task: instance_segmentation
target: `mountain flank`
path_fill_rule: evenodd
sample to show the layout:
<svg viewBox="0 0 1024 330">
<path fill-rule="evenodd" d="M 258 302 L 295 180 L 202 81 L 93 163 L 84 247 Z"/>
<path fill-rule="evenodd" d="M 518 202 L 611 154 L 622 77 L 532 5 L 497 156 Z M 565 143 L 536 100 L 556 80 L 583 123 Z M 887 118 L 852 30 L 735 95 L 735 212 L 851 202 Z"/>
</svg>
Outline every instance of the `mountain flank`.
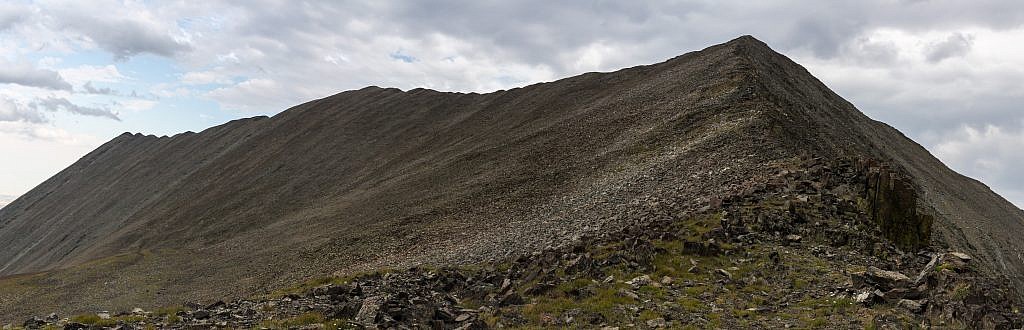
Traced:
<svg viewBox="0 0 1024 330">
<path fill-rule="evenodd" d="M 57 312 L 64 314 L 157 307 L 259 296 L 318 276 L 340 276 L 416 266 L 498 265 L 527 255 L 584 246 L 573 253 L 599 253 L 580 243 L 605 238 L 600 245 L 639 236 L 636 227 L 656 233 L 668 231 L 696 242 L 745 243 L 746 259 L 766 260 L 791 235 L 814 238 L 799 244 L 796 254 L 810 257 L 818 244 L 857 252 L 860 270 L 840 270 L 840 259 L 824 257 L 821 271 L 843 274 L 873 268 L 919 272 L 931 259 L 964 269 L 945 255 L 950 251 L 970 256 L 969 275 L 979 292 L 977 323 L 990 314 L 1012 321 L 1012 306 L 989 304 L 1003 289 L 1013 299 L 1024 297 L 1024 213 L 976 181 L 957 174 L 893 128 L 865 116 L 798 65 L 752 37 L 746 36 L 660 63 L 605 73 L 588 74 L 484 95 L 369 87 L 308 102 L 274 116 L 237 120 L 201 132 L 160 137 L 124 133 L 0 210 L 0 277 L 0 314 L 18 318 Z M 677 225 L 698 217 L 737 213 L 737 202 L 793 200 L 816 209 L 853 205 L 852 214 L 814 211 L 808 227 L 782 225 L 775 231 L 765 209 L 745 215 L 744 230 L 764 235 L 755 241 L 698 232 L 680 235 Z M 832 187 L 831 174 L 814 173 L 805 180 L 792 179 L 769 193 L 760 190 L 785 171 L 805 172 L 815 166 L 841 168 L 857 179 Z M 649 244 L 670 244 L 652 255 L 693 255 L 682 239 L 648 235 Z M 859 225 L 871 236 L 836 242 L 823 232 Z M 716 252 L 704 260 L 727 272 L 735 256 L 719 260 Z M 614 270 L 630 276 L 657 269 L 638 267 Z M 606 316 L 605 324 L 629 323 L 634 319 Z M 729 224 L 698 222 L 730 234 Z M 861 295 L 862 286 L 851 284 L 846 295 Z M 910 320 L 941 319 L 941 315 L 930 317 L 910 313 Z M 912 288 L 940 298 L 946 291 Z M 500 317 L 487 325 L 517 323 Z M 803 190 L 801 181 L 822 186 Z"/>
</svg>

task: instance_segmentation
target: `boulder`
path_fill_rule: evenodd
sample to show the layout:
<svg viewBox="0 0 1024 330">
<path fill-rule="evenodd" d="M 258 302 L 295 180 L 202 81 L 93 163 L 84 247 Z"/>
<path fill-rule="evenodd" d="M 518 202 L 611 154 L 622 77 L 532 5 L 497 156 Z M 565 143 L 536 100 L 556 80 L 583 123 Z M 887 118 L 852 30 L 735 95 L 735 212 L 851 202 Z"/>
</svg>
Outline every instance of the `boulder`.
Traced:
<svg viewBox="0 0 1024 330">
<path fill-rule="evenodd" d="M 920 284 L 928 275 L 934 271 L 936 265 L 939 260 L 939 256 L 933 253 L 929 262 L 922 270 L 914 280 L 913 284 Z"/>
<path fill-rule="evenodd" d="M 960 272 L 967 268 L 968 264 L 972 259 L 972 257 L 966 254 L 959 252 L 947 252 L 942 256 L 941 265 L 942 268 L 951 269 L 955 271 Z"/>
<path fill-rule="evenodd" d="M 33 317 L 23 322 L 23 327 L 27 329 L 37 329 L 42 327 L 46 325 L 48 323 L 42 319 L 37 317 Z"/>
<path fill-rule="evenodd" d="M 639 300 L 640 298 L 637 294 L 629 290 L 625 289 L 621 289 L 618 291 L 618 295 L 623 297 L 627 297 L 635 300 Z"/>
<path fill-rule="evenodd" d="M 861 291 L 853 296 L 856 302 L 868 305 L 884 302 L 883 293 L 878 290 Z"/>
<path fill-rule="evenodd" d="M 721 254 L 722 252 L 721 246 L 713 239 L 703 242 L 685 241 L 683 245 L 683 254 L 706 256 L 715 256 Z"/>
<path fill-rule="evenodd" d="M 367 325 L 374 324 L 376 321 L 378 313 L 386 300 L 386 297 L 382 296 L 375 296 L 364 299 L 361 307 L 356 315 L 355 322 L 360 324 Z"/>
<path fill-rule="evenodd" d="M 499 301 L 499 306 L 521 305 L 525 303 L 524 299 L 516 292 L 511 292 L 504 295 Z"/>
<path fill-rule="evenodd" d="M 949 252 L 945 255 L 950 259 L 954 258 L 964 262 L 968 262 L 972 260 L 971 256 L 961 252 Z"/>
<path fill-rule="evenodd" d="M 646 321 L 647 326 L 651 328 L 659 329 L 667 327 L 667 323 L 665 319 L 660 317 L 652 319 Z"/>
<path fill-rule="evenodd" d="M 197 310 L 193 312 L 192 311 L 191 317 L 198 320 L 206 319 L 210 317 L 210 312 L 209 312 L 205 310 Z"/>
<path fill-rule="evenodd" d="M 503 293 L 508 292 L 511 288 L 512 281 L 508 278 L 505 278 L 502 282 L 502 284 L 500 288 L 499 287 L 499 292 Z"/>
<path fill-rule="evenodd" d="M 647 275 L 643 275 L 626 282 L 626 284 L 628 284 L 634 288 L 634 289 L 638 289 L 644 286 L 648 285 L 652 283 L 652 279 Z"/>
<path fill-rule="evenodd" d="M 441 324 L 448 322 L 454 321 L 456 317 L 452 312 L 445 308 L 435 309 L 433 319 L 437 321 L 441 321 Z"/>
<path fill-rule="evenodd" d="M 81 323 L 72 322 L 67 324 L 62 328 L 65 330 L 82 330 L 89 329 L 89 326 Z"/>
<path fill-rule="evenodd" d="M 223 307 L 227 304 L 223 301 L 217 301 L 207 306 L 206 307 L 205 309 L 213 310 L 219 308 Z"/>
<path fill-rule="evenodd" d="M 594 265 L 594 261 L 589 254 L 583 254 L 567 262 L 565 269 L 566 274 L 573 274 L 586 272 L 590 270 Z"/>
<path fill-rule="evenodd" d="M 868 284 L 883 290 L 890 290 L 894 288 L 907 286 L 910 282 L 909 278 L 901 273 L 894 271 L 889 271 L 880 269 L 873 266 L 869 266 L 866 272 L 862 274 L 863 279 L 867 285 Z M 855 278 L 855 284 L 857 281 Z"/>
<path fill-rule="evenodd" d="M 916 314 L 922 312 L 924 306 L 927 302 L 927 300 L 919 300 L 921 301 L 915 300 L 901 299 L 897 302 L 897 306 L 898 306 Z"/>
</svg>

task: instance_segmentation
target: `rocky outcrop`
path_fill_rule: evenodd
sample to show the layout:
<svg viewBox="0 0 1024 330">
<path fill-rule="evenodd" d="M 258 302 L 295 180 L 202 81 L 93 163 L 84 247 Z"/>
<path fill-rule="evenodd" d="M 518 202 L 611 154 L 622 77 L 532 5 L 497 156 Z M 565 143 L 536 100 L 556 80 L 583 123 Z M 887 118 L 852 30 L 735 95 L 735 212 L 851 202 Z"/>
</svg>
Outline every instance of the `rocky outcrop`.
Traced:
<svg viewBox="0 0 1024 330">
<path fill-rule="evenodd" d="M 917 190 L 911 181 L 903 175 L 888 168 L 866 163 L 868 170 L 863 187 L 864 191 L 866 206 L 872 219 L 876 222 L 881 229 L 885 237 L 905 249 L 918 249 L 929 245 L 934 217 L 921 210 L 924 206 L 919 202 Z"/>
</svg>

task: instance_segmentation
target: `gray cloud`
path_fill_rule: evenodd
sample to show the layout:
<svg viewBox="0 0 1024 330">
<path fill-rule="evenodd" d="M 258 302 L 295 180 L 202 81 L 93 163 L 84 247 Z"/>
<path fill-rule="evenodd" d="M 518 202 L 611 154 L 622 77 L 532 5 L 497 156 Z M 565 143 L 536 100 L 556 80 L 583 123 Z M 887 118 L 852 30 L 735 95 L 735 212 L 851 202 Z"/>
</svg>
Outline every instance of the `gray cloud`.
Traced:
<svg viewBox="0 0 1024 330">
<path fill-rule="evenodd" d="M 928 47 L 926 57 L 930 62 L 939 62 L 948 58 L 963 56 L 970 51 L 973 39 L 972 36 L 959 33 L 954 33 L 947 38 L 946 40 L 932 44 Z"/>
<path fill-rule="evenodd" d="M 65 98 L 51 97 L 38 99 L 30 104 L 33 109 L 44 110 L 53 112 L 64 111 L 69 113 L 90 116 L 103 117 L 120 121 L 120 119 L 116 113 L 106 109 L 81 106 L 74 104 Z"/>
<path fill-rule="evenodd" d="M 794 47 L 805 47 L 810 49 L 814 55 L 824 58 L 832 58 L 839 54 L 841 46 L 846 43 L 864 27 L 864 23 L 855 19 L 830 17 L 813 17 L 803 19 L 793 27 L 785 43 Z"/>
<path fill-rule="evenodd" d="M 1017 123 L 1004 123 L 1000 125 L 973 126 L 965 125 L 954 133 L 946 137 L 934 147 L 937 156 L 945 160 L 951 166 L 972 174 L 983 181 L 988 182 L 997 190 L 1009 192 L 1013 196 L 1018 196 L 1024 195 L 1024 176 L 1020 175 L 1019 164 L 1024 163 L 1024 153 L 1020 152 L 1024 142 L 1024 121 Z"/>
<path fill-rule="evenodd" d="M 26 17 L 30 14 L 29 10 L 23 6 L 17 6 L 9 3 L 0 4 L 0 32 L 9 29 L 15 25 L 24 21 Z"/>
<path fill-rule="evenodd" d="M 143 53 L 148 53 L 161 56 L 172 57 L 192 49 L 189 44 L 174 37 L 168 25 L 173 27 L 174 22 L 161 22 L 143 12 L 137 12 L 122 8 L 125 4 L 113 3 L 91 3 L 68 2 L 48 9 L 52 23 L 57 29 L 76 32 L 95 42 L 98 46 L 114 55 L 115 59 L 122 60 Z"/>
<path fill-rule="evenodd" d="M 43 123 L 48 122 L 48 118 L 34 109 L 22 106 L 9 99 L 0 97 L 0 122 L 14 122 L 37 123 Z"/>
<path fill-rule="evenodd" d="M 79 17 L 70 19 L 74 22 L 70 25 L 81 31 L 96 42 L 103 48 L 111 53 L 118 59 L 123 59 L 143 53 L 149 53 L 169 57 L 181 52 L 188 51 L 190 47 L 171 38 L 165 33 L 154 31 L 129 20 L 113 21 L 97 20 Z"/>
<path fill-rule="evenodd" d="M 120 95 L 120 93 L 108 87 L 97 87 L 93 86 L 91 81 L 85 83 L 82 87 L 84 92 L 89 94 L 106 95 L 111 95 L 113 96 Z M 132 96 L 136 95 L 134 90 Z"/>
<path fill-rule="evenodd" d="M 58 72 L 50 70 L 36 68 L 27 63 L 8 63 L 0 66 L 0 83 L 8 83 L 26 86 L 44 88 L 58 90 L 69 90 L 73 87 L 62 78 Z"/>
</svg>

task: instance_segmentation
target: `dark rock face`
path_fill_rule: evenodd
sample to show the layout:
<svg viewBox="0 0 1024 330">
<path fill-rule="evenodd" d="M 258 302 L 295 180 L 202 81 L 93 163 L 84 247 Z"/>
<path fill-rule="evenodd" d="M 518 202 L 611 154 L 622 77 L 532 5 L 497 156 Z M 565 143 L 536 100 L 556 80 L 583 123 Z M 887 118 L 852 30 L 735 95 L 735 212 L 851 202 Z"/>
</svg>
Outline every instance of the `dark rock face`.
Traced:
<svg viewBox="0 0 1024 330">
<path fill-rule="evenodd" d="M 734 265 L 701 263 L 706 258 L 739 258 L 735 245 L 765 243 L 785 250 L 854 247 L 867 255 L 888 258 L 919 250 L 968 252 L 981 277 L 995 278 L 1024 297 L 1024 265 L 1017 256 L 1024 248 L 1024 213 L 977 182 L 958 175 L 894 129 L 866 117 L 798 65 L 749 36 L 657 64 L 590 74 L 483 95 L 369 87 L 308 102 L 269 118 L 238 120 L 200 132 L 161 138 L 129 134 L 117 137 L 0 211 L 0 314 L 21 320 L 56 310 L 65 314 L 178 304 L 182 301 L 258 295 L 290 283 L 339 271 L 350 273 L 427 264 L 460 265 L 517 258 L 577 244 L 579 240 L 701 213 L 712 217 L 695 227 L 663 232 L 646 240 L 624 235 L 614 251 L 573 251 L 572 277 L 613 266 L 642 272 L 658 271 L 657 264 L 668 248 L 696 259 L 677 262 L 674 269 L 735 285 L 744 278 Z M 524 277 L 522 297 L 559 293 L 565 269 L 531 267 Z M 608 314 L 567 313 L 550 321 L 611 319 Z M 355 317 L 363 307 L 361 301 L 345 301 L 337 312 Z M 753 205 L 769 188 L 785 192 L 763 205 Z M 494 277 L 473 289 L 485 293 L 504 285 Z M 598 282 L 619 283 L 618 273 L 599 273 Z M 773 270 L 785 271 L 787 255 L 780 252 Z M 671 240 L 681 246 L 656 246 L 652 240 Z M 496 303 L 509 296 L 507 292 L 492 292 Z M 898 267 L 863 262 L 889 271 Z M 730 280 L 715 272 L 718 268 L 734 276 Z M 897 269 L 912 275 L 921 269 Z M 506 308 L 526 308 L 511 302 Z"/>
<path fill-rule="evenodd" d="M 866 177 L 865 187 L 868 205 L 872 218 L 881 227 L 885 237 L 905 249 L 918 249 L 930 244 L 931 228 L 934 219 L 932 215 L 921 212 L 916 190 L 911 182 L 905 178 L 885 168 L 873 167 Z"/>
</svg>

